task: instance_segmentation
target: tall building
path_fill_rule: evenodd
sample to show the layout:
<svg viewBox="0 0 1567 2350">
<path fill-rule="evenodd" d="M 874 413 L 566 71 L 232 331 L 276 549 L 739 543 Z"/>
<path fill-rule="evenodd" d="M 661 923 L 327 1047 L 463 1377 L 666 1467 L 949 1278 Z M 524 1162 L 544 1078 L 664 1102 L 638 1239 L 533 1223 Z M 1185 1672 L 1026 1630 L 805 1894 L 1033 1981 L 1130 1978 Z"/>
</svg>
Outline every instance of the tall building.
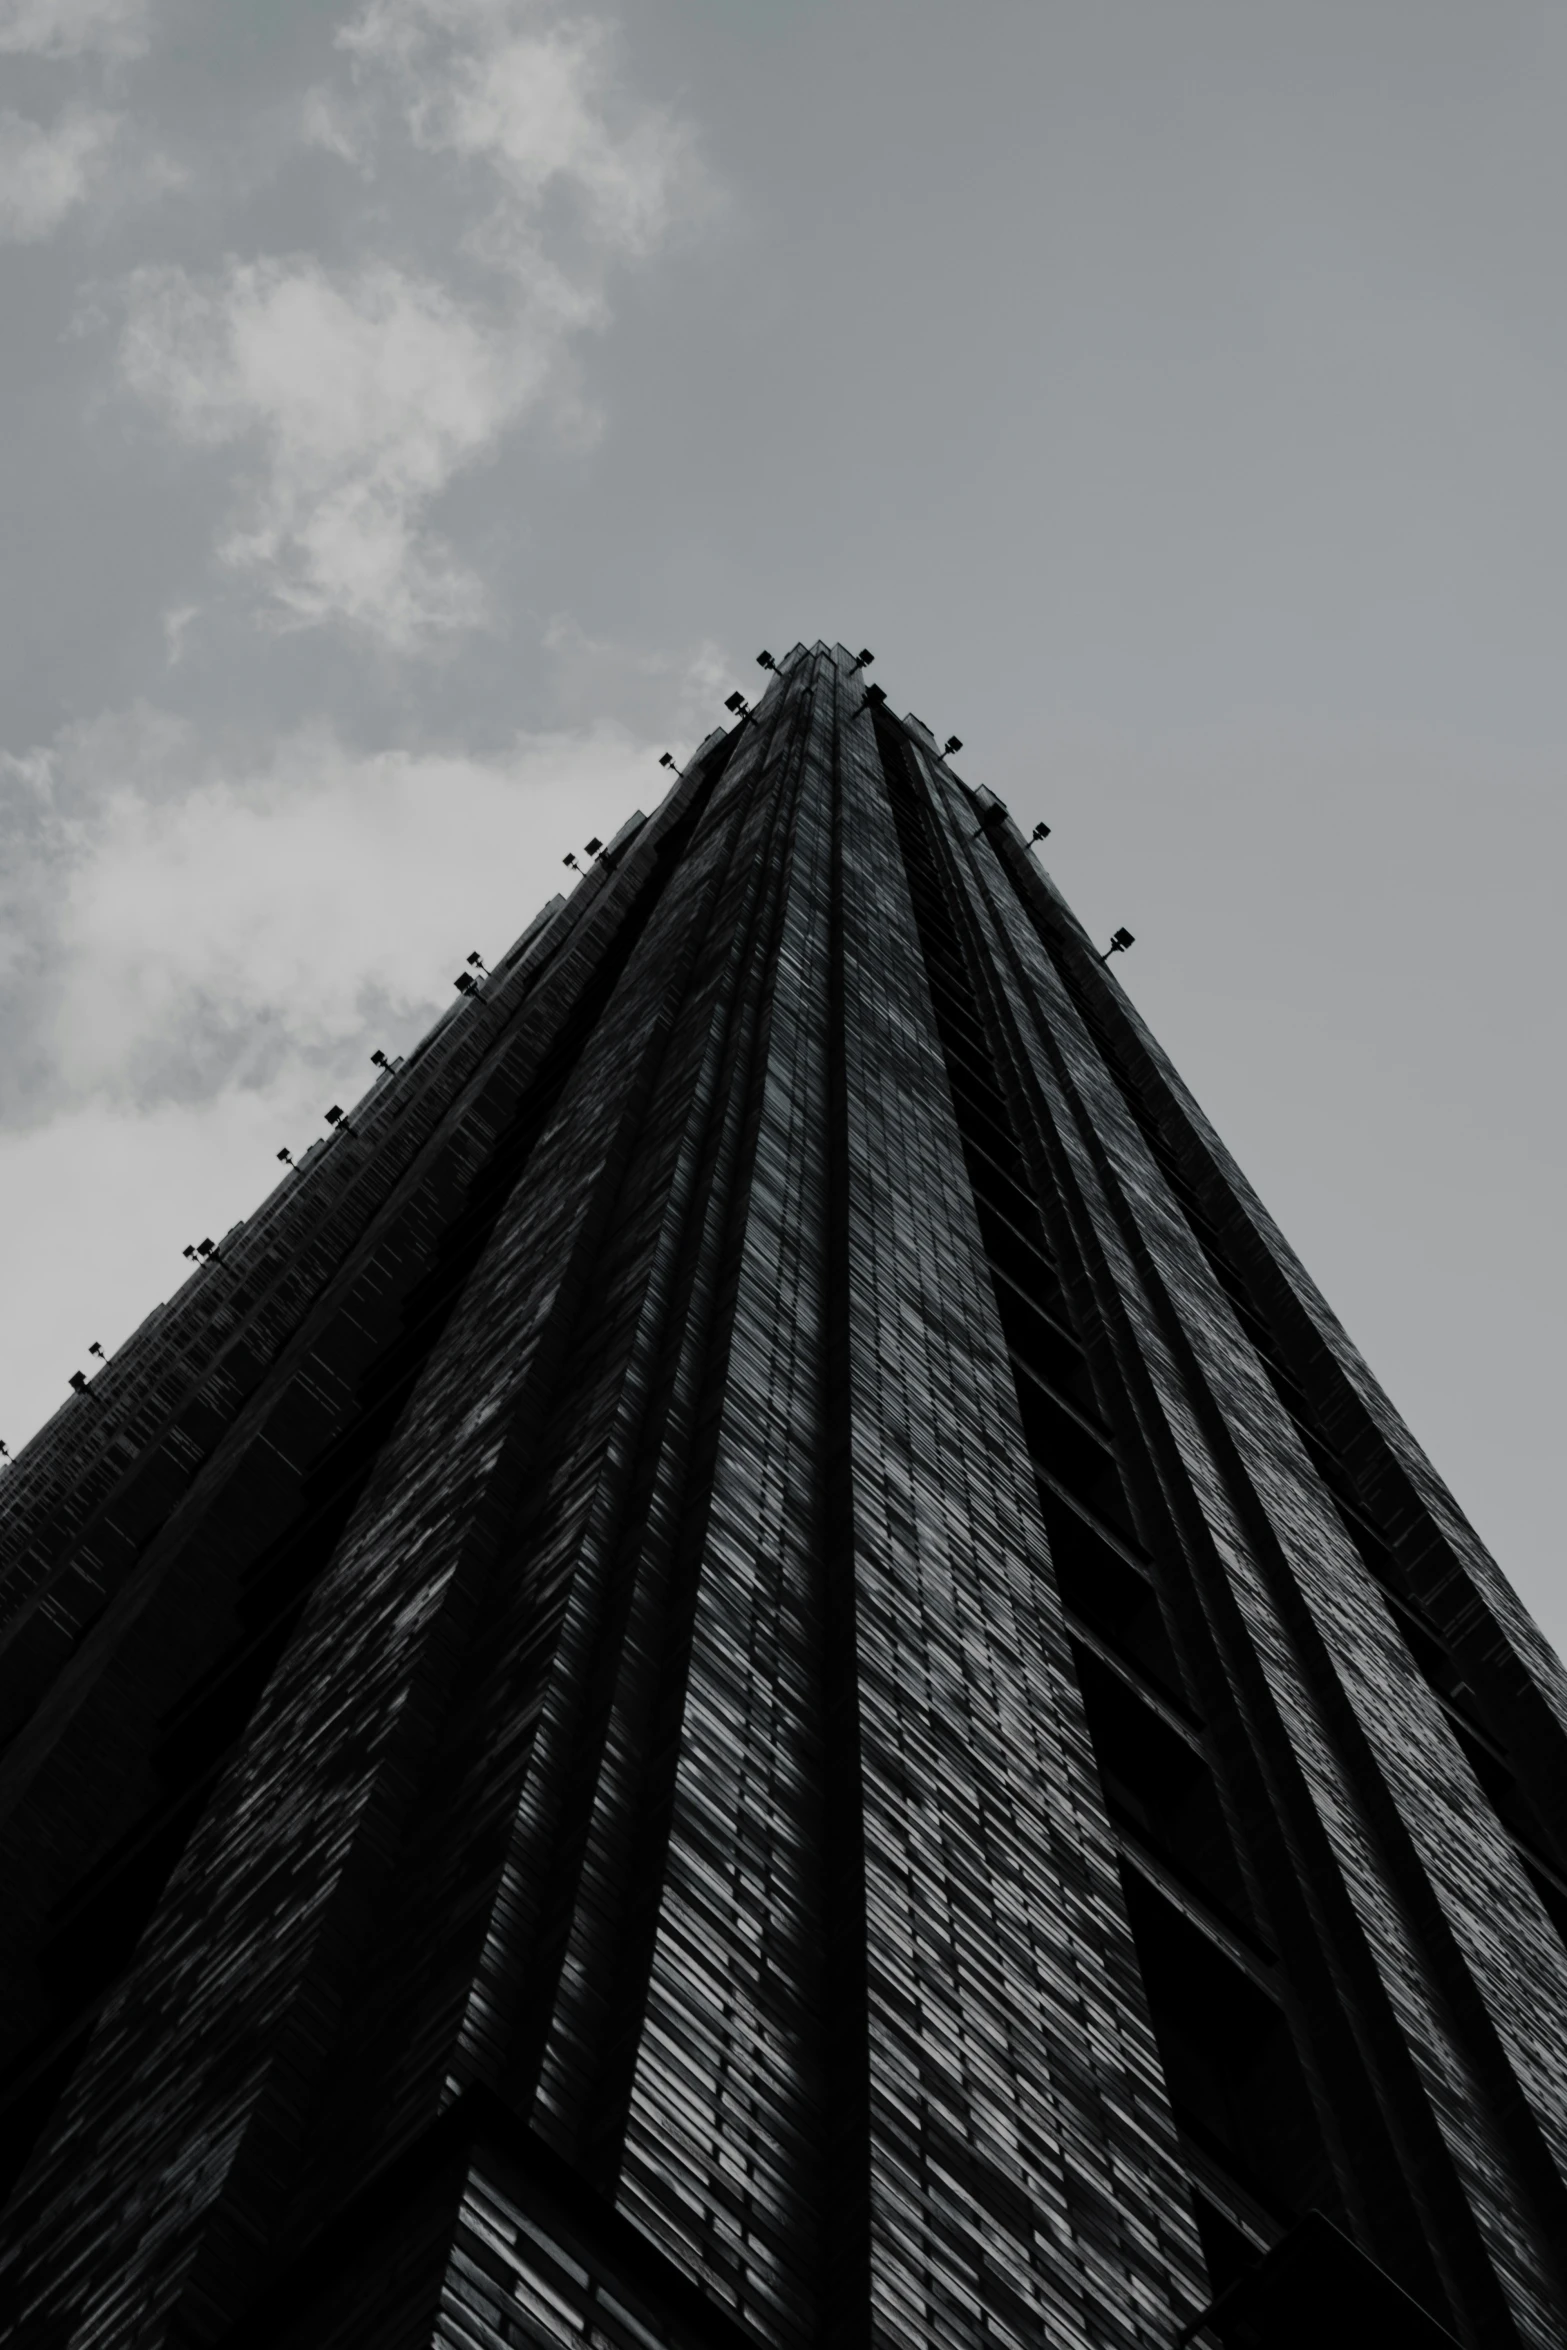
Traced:
<svg viewBox="0 0 1567 2350">
<path fill-rule="evenodd" d="M 819 644 L 782 660 L 764 692 L 370 1091 L 5 1475 L 0 1731 L 4 2323 L 24 2346 L 323 2350 L 1132 2350 L 1133 2344 L 1554 2346 L 1567 2337 L 1567 1682 L 1513 1596 L 998 800 L 962 781 L 919 720 L 895 718 L 858 659 Z"/>
</svg>

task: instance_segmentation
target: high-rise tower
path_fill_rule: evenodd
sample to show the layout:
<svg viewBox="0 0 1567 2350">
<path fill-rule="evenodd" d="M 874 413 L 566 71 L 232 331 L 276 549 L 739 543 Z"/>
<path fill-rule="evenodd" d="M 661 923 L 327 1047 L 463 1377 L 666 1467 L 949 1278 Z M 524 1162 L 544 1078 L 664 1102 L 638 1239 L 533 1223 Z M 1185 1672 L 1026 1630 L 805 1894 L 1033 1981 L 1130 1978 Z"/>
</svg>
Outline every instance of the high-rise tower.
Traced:
<svg viewBox="0 0 1567 2350">
<path fill-rule="evenodd" d="M 1 2322 L 22 2345 L 595 2350 L 1121 2350 L 1179 2342 L 1559 2345 L 1567 2331 L 1567 1682 L 1551 1655 L 997 800 L 962 783 L 918 721 L 895 718 L 850 655 L 818 645 L 785 659 L 758 707 L 703 746 L 651 820 L 637 819 L 60 1414 L 0 1483 L 0 1953 L 5 1969 Z"/>
</svg>

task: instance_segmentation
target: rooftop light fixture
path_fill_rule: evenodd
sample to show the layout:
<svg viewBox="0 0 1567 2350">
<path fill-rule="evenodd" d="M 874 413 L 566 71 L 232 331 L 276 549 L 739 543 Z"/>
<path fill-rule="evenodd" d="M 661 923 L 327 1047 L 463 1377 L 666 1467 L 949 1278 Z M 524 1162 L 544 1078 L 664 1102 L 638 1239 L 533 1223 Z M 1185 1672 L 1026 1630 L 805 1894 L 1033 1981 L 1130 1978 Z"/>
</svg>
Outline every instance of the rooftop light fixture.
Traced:
<svg viewBox="0 0 1567 2350">
<path fill-rule="evenodd" d="M 749 716 L 751 708 L 743 695 L 737 690 L 724 700 L 724 707 L 739 717 Z"/>
<path fill-rule="evenodd" d="M 352 1136 L 354 1131 L 340 1106 L 334 1105 L 325 1112 L 325 1122 L 335 1129 Z"/>
<path fill-rule="evenodd" d="M 853 666 L 856 670 L 870 665 L 875 659 L 874 653 L 868 649 L 861 649 L 855 659 Z"/>
<path fill-rule="evenodd" d="M 596 856 L 602 850 L 604 843 L 597 837 L 592 837 L 585 845 L 585 853 Z"/>
<path fill-rule="evenodd" d="M 574 870 L 581 871 L 574 853 L 569 852 L 562 858 L 563 865 Z"/>
<path fill-rule="evenodd" d="M 764 650 L 756 656 L 757 664 L 767 671 L 776 672 L 776 664 L 774 658 L 769 651 Z"/>
<path fill-rule="evenodd" d="M 943 747 L 943 757 L 949 757 L 957 753 L 964 747 L 961 739 L 953 735 L 948 738 Z"/>
<path fill-rule="evenodd" d="M 1127 928 L 1121 927 L 1113 933 L 1108 949 L 1098 959 L 1103 963 L 1107 963 L 1112 955 L 1126 952 L 1135 942 L 1134 937 Z"/>
<path fill-rule="evenodd" d="M 659 764 L 663 767 L 674 769 L 676 763 L 672 755 L 667 751 L 659 757 Z"/>
<path fill-rule="evenodd" d="M 290 1150 L 286 1147 L 278 1150 L 276 1155 L 279 1161 L 292 1167 L 295 1163 Z"/>
<path fill-rule="evenodd" d="M 1052 828 L 1046 823 L 1042 821 L 1035 825 L 1030 836 L 1030 844 L 1037 843 L 1049 836 Z"/>
</svg>

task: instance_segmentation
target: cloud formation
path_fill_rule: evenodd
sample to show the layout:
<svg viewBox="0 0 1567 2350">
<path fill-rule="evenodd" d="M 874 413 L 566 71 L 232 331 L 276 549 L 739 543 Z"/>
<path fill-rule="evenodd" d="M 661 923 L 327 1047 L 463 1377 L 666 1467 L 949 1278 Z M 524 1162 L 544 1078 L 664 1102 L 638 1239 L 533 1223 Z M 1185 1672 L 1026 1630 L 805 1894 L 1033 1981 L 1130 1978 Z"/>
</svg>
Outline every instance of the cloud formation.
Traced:
<svg viewBox="0 0 1567 2350">
<path fill-rule="evenodd" d="M 124 383 L 191 443 L 240 450 L 244 486 L 219 550 L 224 563 L 255 581 L 280 625 L 346 624 L 401 652 L 431 645 L 491 617 L 483 584 L 442 539 L 432 511 L 454 479 L 492 454 L 505 434 L 557 390 L 572 342 L 606 322 L 608 273 L 658 243 L 692 177 L 687 139 L 666 117 L 624 104 L 615 89 L 604 30 L 516 0 L 373 0 L 340 34 L 353 86 L 313 93 L 300 118 L 304 137 L 379 179 L 371 258 L 334 268 L 312 253 L 234 260 L 207 278 L 175 265 L 144 267 L 127 278 L 120 364 Z M 385 156 L 393 145 L 431 159 L 457 184 L 465 230 L 436 265 L 389 257 Z M 409 215 L 406 250 L 417 249 L 418 179 L 394 173 Z"/>
<path fill-rule="evenodd" d="M 419 148 L 479 164 L 493 177 L 495 208 L 478 237 L 495 260 L 531 251 L 538 209 L 553 185 L 567 186 L 584 206 L 592 235 L 610 249 L 632 255 L 649 252 L 666 232 L 676 205 L 691 194 L 692 162 L 688 136 L 666 112 L 641 108 L 614 121 L 608 108 L 614 86 L 608 29 L 593 19 L 557 19 L 525 0 L 371 0 L 338 40 L 363 73 L 384 74 L 398 94 L 409 133 Z"/>
<path fill-rule="evenodd" d="M 623 822 L 652 768 L 649 750 L 616 729 L 520 738 L 501 756 L 354 752 L 327 726 L 305 726 L 269 745 L 218 754 L 187 725 L 145 708 L 70 729 L 50 747 L 0 760 L 0 804 L 9 816 L 0 901 L 0 998 L 9 1004 L 5 1033 L 36 1037 L 33 1060 L 1 1062 L 0 1122 L 23 1126 L 98 1101 L 122 1113 L 209 1102 L 229 1090 L 295 1090 L 301 1069 L 357 1065 L 368 1022 L 418 1030 L 449 996 L 451 969 L 471 945 L 496 954 L 558 885 L 562 850 Z"/>
<path fill-rule="evenodd" d="M 34 122 L 9 109 L 0 110 L 0 241 L 33 243 L 49 236 L 88 194 L 105 169 L 122 119 L 118 114 L 79 103 L 65 107 L 51 126 Z"/>
<path fill-rule="evenodd" d="M 254 474 L 220 550 L 225 561 L 257 577 L 284 621 L 358 623 L 394 647 L 407 648 L 484 618 L 483 588 L 425 521 L 426 509 L 462 468 L 480 459 L 538 394 L 558 339 L 584 321 L 584 300 L 562 281 L 546 282 L 523 313 L 498 320 L 439 284 L 383 262 L 335 275 L 309 256 L 231 264 L 220 278 L 202 284 L 178 267 L 143 268 L 130 278 L 120 360 L 125 382 L 193 443 L 248 443 L 255 452 Z"/>
<path fill-rule="evenodd" d="M 140 126 L 123 109 L 76 96 L 64 104 L 51 122 L 36 121 L 10 108 L 0 108 L 0 242 L 35 243 L 50 237 L 95 194 L 100 218 L 114 204 L 165 191 L 179 182 L 180 172 L 141 135 Z M 0 0 L 0 55 L 27 57 L 69 69 L 66 80 L 90 83 L 102 95 L 121 96 L 126 64 L 144 55 L 151 39 L 148 0 Z"/>
</svg>

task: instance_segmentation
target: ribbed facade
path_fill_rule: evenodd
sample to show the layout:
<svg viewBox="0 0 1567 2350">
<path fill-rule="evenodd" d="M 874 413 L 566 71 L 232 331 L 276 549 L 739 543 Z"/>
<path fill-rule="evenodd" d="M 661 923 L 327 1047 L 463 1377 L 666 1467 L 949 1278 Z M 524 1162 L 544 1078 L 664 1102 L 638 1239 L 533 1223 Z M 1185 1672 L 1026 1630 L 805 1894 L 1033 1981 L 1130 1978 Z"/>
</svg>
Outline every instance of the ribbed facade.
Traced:
<svg viewBox="0 0 1567 2350">
<path fill-rule="evenodd" d="M 756 710 L 704 745 L 678 780 L 138 1333 L 0 1479 L 1 2338 L 38 2346 L 288 2345 L 288 2350 L 1099 2350 L 1285 2344 L 1378 2319 L 1378 2340 L 1554 2350 L 1567 2331 L 1567 1679 L 997 800 L 968 786 L 841 648 L 785 659 Z"/>
</svg>

